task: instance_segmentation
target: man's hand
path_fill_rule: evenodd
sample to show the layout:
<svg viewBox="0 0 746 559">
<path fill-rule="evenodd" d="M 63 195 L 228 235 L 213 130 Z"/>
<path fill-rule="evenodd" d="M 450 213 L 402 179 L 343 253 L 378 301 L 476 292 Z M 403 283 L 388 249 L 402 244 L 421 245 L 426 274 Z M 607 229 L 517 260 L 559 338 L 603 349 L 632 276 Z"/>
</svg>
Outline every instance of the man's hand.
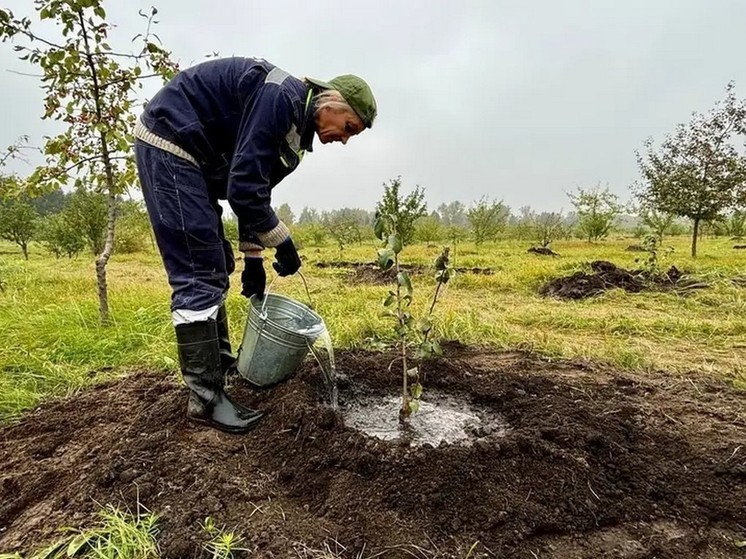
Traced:
<svg viewBox="0 0 746 559">
<path fill-rule="evenodd" d="M 242 286 L 241 294 L 248 298 L 255 294 L 259 300 L 263 299 L 266 286 L 266 273 L 263 264 L 263 257 L 244 257 L 244 269 L 241 276 Z"/>
<path fill-rule="evenodd" d="M 279 276 L 287 276 L 295 274 L 301 266 L 301 261 L 292 239 L 289 236 L 287 239 L 275 247 L 276 251 L 275 257 L 276 261 L 273 263 L 273 267 Z"/>
</svg>

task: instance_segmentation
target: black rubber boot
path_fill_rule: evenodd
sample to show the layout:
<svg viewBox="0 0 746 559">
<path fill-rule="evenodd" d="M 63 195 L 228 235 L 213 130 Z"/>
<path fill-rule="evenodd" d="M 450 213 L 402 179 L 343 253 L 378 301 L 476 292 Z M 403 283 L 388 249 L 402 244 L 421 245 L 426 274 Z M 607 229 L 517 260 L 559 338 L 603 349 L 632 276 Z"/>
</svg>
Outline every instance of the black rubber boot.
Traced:
<svg viewBox="0 0 746 559">
<path fill-rule="evenodd" d="M 224 373 L 221 367 L 217 328 L 217 323 L 213 320 L 178 325 L 175 328 L 181 369 L 186 385 L 191 390 L 187 415 L 190 420 L 230 433 L 244 433 L 254 428 L 263 416 L 262 413 L 242 407 L 234 403 L 224 391 Z"/>
<path fill-rule="evenodd" d="M 232 377 L 238 374 L 236 366 L 237 362 L 236 358 L 232 351 L 229 333 L 228 319 L 225 304 L 222 304 L 219 308 L 216 319 L 217 325 L 217 332 L 220 351 L 221 370 L 227 375 Z"/>
</svg>

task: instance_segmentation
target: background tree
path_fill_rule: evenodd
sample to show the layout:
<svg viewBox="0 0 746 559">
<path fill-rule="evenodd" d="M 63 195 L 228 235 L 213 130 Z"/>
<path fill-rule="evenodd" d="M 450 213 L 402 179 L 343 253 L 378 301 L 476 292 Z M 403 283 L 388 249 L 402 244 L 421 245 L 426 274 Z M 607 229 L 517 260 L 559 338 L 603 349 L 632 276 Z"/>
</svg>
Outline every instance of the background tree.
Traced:
<svg viewBox="0 0 746 559">
<path fill-rule="evenodd" d="M 691 219 L 693 223 L 691 250 L 692 257 L 696 257 L 700 227 L 704 222 L 716 220 L 729 210 L 743 204 L 746 200 L 746 190 L 744 180 L 746 176 L 746 160 L 735 144 L 736 139 L 743 136 L 746 129 L 746 103 L 736 98 L 733 83 L 726 87 L 726 97 L 706 114 L 695 113 L 688 124 L 679 124 L 674 132 L 666 136 L 657 150 L 651 138 L 645 142 L 645 153 L 636 153 L 642 181 L 635 185 L 636 196 L 642 202 L 659 211 Z"/>
<path fill-rule="evenodd" d="M 601 240 L 607 236 L 613 224 L 615 217 L 621 213 L 622 207 L 616 195 L 610 192 L 608 186 L 602 190 L 599 182 L 594 188 L 584 189 L 578 186 L 577 193 L 567 193 L 577 213 L 577 223 L 576 227 L 579 234 L 589 242 Z"/>
<path fill-rule="evenodd" d="M 662 243 L 664 235 L 668 232 L 673 224 L 676 217 L 674 214 L 656 210 L 645 203 L 637 212 L 643 224 L 648 227 L 657 238 L 660 244 Z"/>
<path fill-rule="evenodd" d="M 296 225 L 292 230 L 294 239 L 298 239 L 303 246 L 312 246 L 317 247 L 322 246 L 325 244 L 327 236 L 327 231 L 322 223 L 316 222 L 307 222 L 306 224 L 300 225 Z"/>
<path fill-rule="evenodd" d="M 336 211 L 338 212 L 331 212 L 325 215 L 323 223 L 324 228 L 337 244 L 340 252 L 340 257 L 342 259 L 345 247 L 355 242 L 358 242 L 361 237 L 361 231 L 354 217 L 348 213 Z"/>
<path fill-rule="evenodd" d="M 106 195 L 80 187 L 69 195 L 63 213 L 73 228 L 80 232 L 91 252 L 95 255 L 101 254 L 105 247 L 108 222 L 108 204 Z"/>
<path fill-rule="evenodd" d="M 11 242 L 17 245 L 21 248 L 24 258 L 28 261 L 28 245 L 34 234 L 38 217 L 38 214 L 26 199 L 6 199 L 0 201 L 0 238 Z"/>
<path fill-rule="evenodd" d="M 277 208 L 276 213 L 277 217 L 287 225 L 288 227 L 293 225 L 295 222 L 295 216 L 290 207 L 288 203 L 284 203 Z"/>
<path fill-rule="evenodd" d="M 319 213 L 316 209 L 305 206 L 302 210 L 298 220 L 298 225 L 305 225 L 311 223 L 321 223 L 321 217 Z"/>
<path fill-rule="evenodd" d="M 29 199 L 29 203 L 32 205 L 39 215 L 43 217 L 61 212 L 66 202 L 66 196 L 60 187 L 46 192 L 44 192 L 40 195 Z"/>
<path fill-rule="evenodd" d="M 439 206 L 437 210 L 443 225 L 447 227 L 453 226 L 466 227 L 468 224 L 468 219 L 466 213 L 467 208 L 461 201 L 454 201 L 449 203 L 444 203 Z"/>
<path fill-rule="evenodd" d="M 170 54 L 154 41 L 150 32 L 157 11 L 154 7 L 149 14 L 140 13 L 147 21 L 147 31 L 139 37 L 143 48 L 137 53 L 116 52 L 109 44 L 109 33 L 113 27 L 107 20 L 101 0 L 35 0 L 33 5 L 43 25 L 53 23 L 60 34 L 56 36 L 39 36 L 29 17 L 16 18 L 10 10 L 0 8 L 0 39 L 17 42 L 14 47 L 21 58 L 37 66 L 42 72 L 41 85 L 44 95 L 44 118 L 63 122 L 66 127 L 61 134 L 46 139 L 43 150 L 46 157 L 46 165 L 37 169 L 32 176 L 31 184 L 39 188 L 53 188 L 74 181 L 77 186 L 104 193 L 108 204 L 108 222 L 103 247 L 96 259 L 96 270 L 100 317 L 104 325 L 110 321 L 106 277 L 106 267 L 113 250 L 118 195 L 135 184 L 136 176 L 131 147 L 135 115 L 131 110 L 136 101 L 136 93 L 145 77 L 158 76 L 168 79 L 176 73 L 177 67 L 170 60 Z"/>
<path fill-rule="evenodd" d="M 148 244 L 154 245 L 151 226 L 149 218 L 143 202 L 135 200 L 122 200 L 119 204 L 118 208 L 117 229 L 117 234 L 115 238 L 115 251 L 118 253 L 134 253 L 144 250 Z"/>
<path fill-rule="evenodd" d="M 439 219 L 432 215 L 422 217 L 416 220 L 415 225 L 415 238 L 422 242 L 431 243 L 442 238 L 443 228 Z"/>
<path fill-rule="evenodd" d="M 727 231 L 730 236 L 737 239 L 740 239 L 746 236 L 746 213 L 742 210 L 736 210 L 732 212 L 727 221 Z"/>
<path fill-rule="evenodd" d="M 86 241 L 81 233 L 63 212 L 46 216 L 39 222 L 39 230 L 37 236 L 43 246 L 58 258 L 65 256 L 71 258 L 81 253 L 86 248 Z"/>
<path fill-rule="evenodd" d="M 376 205 L 376 215 L 388 215 L 396 221 L 397 231 L 404 245 L 410 244 L 414 238 L 415 226 L 415 221 L 419 218 L 427 215 L 427 207 L 424 201 L 425 190 L 418 186 L 406 196 L 400 195 L 401 183 L 401 176 L 389 181 L 388 185 L 384 184 L 384 193 L 382 198 Z"/>
<path fill-rule="evenodd" d="M 474 241 L 477 245 L 481 244 L 487 240 L 494 240 L 500 231 L 504 229 L 510 212 L 509 208 L 500 201 L 490 201 L 484 196 L 467 211 L 467 217 L 472 230 Z"/>
<path fill-rule="evenodd" d="M 548 247 L 550 244 L 563 235 L 564 224 L 563 222 L 564 218 L 561 212 L 543 212 L 533 216 L 531 229 L 532 233 L 532 238 L 542 247 Z"/>
</svg>

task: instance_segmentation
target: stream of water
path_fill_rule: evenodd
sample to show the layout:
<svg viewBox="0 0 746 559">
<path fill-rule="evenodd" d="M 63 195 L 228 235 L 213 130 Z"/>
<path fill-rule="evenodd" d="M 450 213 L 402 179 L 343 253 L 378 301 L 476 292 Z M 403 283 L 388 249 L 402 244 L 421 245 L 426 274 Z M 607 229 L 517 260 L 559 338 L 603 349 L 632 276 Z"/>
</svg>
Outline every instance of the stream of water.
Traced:
<svg viewBox="0 0 746 559">
<path fill-rule="evenodd" d="M 323 331 L 309 347 L 321 368 L 329 404 L 333 410 L 338 410 L 338 389 L 336 375 L 336 367 L 331 337 L 325 326 Z"/>
</svg>

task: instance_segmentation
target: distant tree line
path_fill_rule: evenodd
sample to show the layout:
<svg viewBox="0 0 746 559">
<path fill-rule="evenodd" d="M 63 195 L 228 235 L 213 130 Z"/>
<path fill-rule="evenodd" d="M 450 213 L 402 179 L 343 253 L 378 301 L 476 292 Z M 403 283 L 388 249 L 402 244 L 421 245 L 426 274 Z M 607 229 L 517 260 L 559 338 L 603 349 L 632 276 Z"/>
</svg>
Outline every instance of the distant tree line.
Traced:
<svg viewBox="0 0 746 559">
<path fill-rule="evenodd" d="M 513 212 L 504 202 L 482 198 L 469 204 L 458 201 L 442 203 L 434 210 L 428 212 L 424 188 L 418 186 L 408 194 L 403 194 L 401 177 L 383 185 L 383 193 L 377 209 L 345 208 L 321 211 L 308 207 L 303 208 L 297 218 L 287 202 L 276 208 L 277 215 L 291 227 L 294 236 L 301 246 L 320 246 L 332 244 L 342 253 L 350 245 L 374 241 L 373 228 L 376 212 L 395 206 L 401 209 L 402 230 L 408 242 L 457 244 L 466 241 L 482 244 L 502 239 L 523 240 L 535 246 L 548 247 L 556 240 L 582 239 L 588 242 L 599 242 L 613 234 L 640 238 L 653 235 L 661 242 L 665 236 L 692 234 L 692 223 L 672 214 L 655 210 L 646 205 L 624 206 L 608 188 L 597 185 L 567 193 L 574 210 L 569 212 L 539 212 L 526 205 Z M 72 258 L 82 253 L 99 254 L 106 240 L 109 202 L 105 195 L 79 187 L 68 194 L 57 188 L 32 198 L 25 195 L 0 195 L 0 239 L 16 244 L 27 259 L 29 244 L 35 241 L 55 256 Z M 118 197 L 116 206 L 117 232 L 113 253 L 132 253 L 155 248 L 148 217 L 142 201 Z M 698 231 L 699 238 L 706 236 L 740 239 L 746 236 L 746 211 L 735 209 L 726 214 L 700 223 Z M 236 219 L 228 211 L 224 219 L 226 236 L 237 245 L 238 231 Z M 16 179 L 5 177 L 4 182 Z"/>
</svg>

